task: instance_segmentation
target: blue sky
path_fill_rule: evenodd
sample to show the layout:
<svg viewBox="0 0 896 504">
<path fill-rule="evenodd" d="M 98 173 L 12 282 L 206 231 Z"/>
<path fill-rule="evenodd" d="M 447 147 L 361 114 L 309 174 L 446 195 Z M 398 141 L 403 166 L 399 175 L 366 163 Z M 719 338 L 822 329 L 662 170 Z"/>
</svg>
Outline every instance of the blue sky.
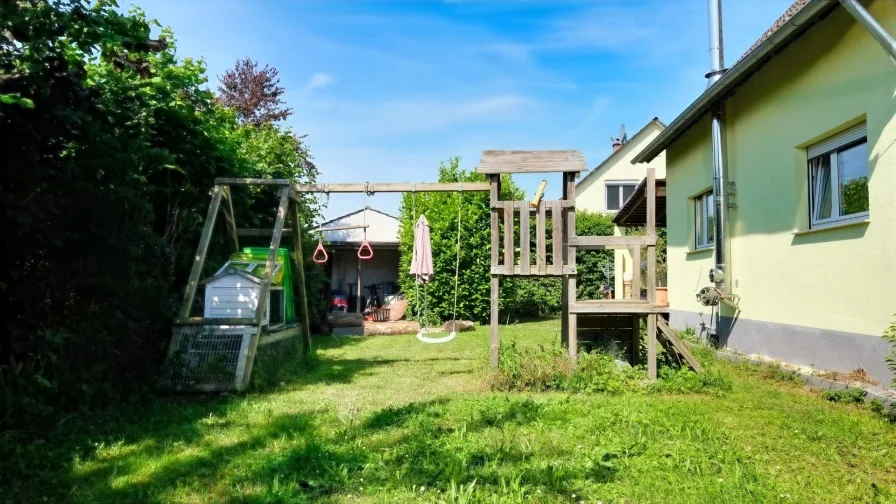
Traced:
<svg viewBox="0 0 896 504">
<path fill-rule="evenodd" d="M 464 167 L 473 169 L 483 149 L 580 149 L 592 168 L 610 155 L 610 139 L 624 122 L 632 134 L 655 116 L 668 123 L 704 90 L 708 61 L 706 0 L 448 0 L 440 1 L 136 0 L 149 16 L 174 29 L 180 56 L 205 57 L 212 82 L 239 58 L 247 56 L 279 69 L 286 100 L 296 113 L 287 121 L 299 134 L 304 132 L 324 182 L 359 181 L 434 181 L 439 162 L 459 154 Z M 726 62 L 731 65 L 786 9 L 792 0 L 723 0 Z M 362 196 L 332 195 L 326 214 L 330 218 L 364 206 Z M 375 195 L 368 204 L 387 212 L 397 212 L 398 195 Z M 542 177 L 518 177 L 518 181 L 531 195 Z M 548 177 L 548 197 L 559 194 L 559 183 Z"/>
</svg>

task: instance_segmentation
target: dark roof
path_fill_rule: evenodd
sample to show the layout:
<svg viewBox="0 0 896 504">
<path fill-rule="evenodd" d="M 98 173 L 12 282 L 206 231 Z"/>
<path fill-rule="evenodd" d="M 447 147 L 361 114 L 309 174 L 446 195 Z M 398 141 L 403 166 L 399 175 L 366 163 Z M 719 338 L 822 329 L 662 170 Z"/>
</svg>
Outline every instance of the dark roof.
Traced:
<svg viewBox="0 0 896 504">
<path fill-rule="evenodd" d="M 643 179 L 639 184 L 614 217 L 613 221 L 617 226 L 624 227 L 633 227 L 646 225 L 647 206 L 646 195 L 646 188 L 647 180 Z M 656 179 L 656 225 L 660 227 L 666 227 L 666 179 Z"/>
<path fill-rule="evenodd" d="M 808 4 L 812 0 L 796 0 L 785 12 L 785 13 L 776 20 L 769 29 L 765 31 L 755 43 L 739 58 L 735 64 L 743 59 L 764 42 L 773 34 L 791 20 L 795 14 Z"/>
<path fill-rule="evenodd" d="M 650 121 L 631 137 L 627 143 L 623 145 L 620 149 L 614 152 L 592 170 L 575 185 L 577 186 L 599 171 L 605 166 L 609 164 L 611 160 L 615 159 L 621 153 L 626 150 L 629 145 L 632 144 L 633 140 L 645 132 L 651 125 L 656 124 L 662 129 L 663 129 L 667 126 L 655 116 L 651 121 Z"/>
</svg>

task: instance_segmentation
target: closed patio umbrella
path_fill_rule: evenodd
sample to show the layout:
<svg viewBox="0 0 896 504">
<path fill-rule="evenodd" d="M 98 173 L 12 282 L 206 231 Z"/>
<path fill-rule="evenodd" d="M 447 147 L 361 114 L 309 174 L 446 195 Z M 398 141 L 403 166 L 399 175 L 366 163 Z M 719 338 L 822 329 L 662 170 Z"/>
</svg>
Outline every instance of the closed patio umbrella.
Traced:
<svg viewBox="0 0 896 504">
<path fill-rule="evenodd" d="M 426 283 L 432 280 L 434 276 L 431 244 L 430 237 L 430 227 L 425 216 L 421 215 L 415 225 L 414 234 L 414 242 L 412 260 L 410 268 L 410 272 L 414 277 L 417 283 Z"/>
</svg>

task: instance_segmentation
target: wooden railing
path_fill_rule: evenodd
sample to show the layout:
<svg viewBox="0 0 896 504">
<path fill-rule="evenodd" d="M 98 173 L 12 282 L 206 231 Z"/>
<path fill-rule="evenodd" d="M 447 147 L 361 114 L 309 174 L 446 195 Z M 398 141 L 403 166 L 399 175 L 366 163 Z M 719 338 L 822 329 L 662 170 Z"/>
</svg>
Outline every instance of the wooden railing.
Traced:
<svg viewBox="0 0 896 504">
<path fill-rule="evenodd" d="M 571 208 L 570 202 L 562 200 L 543 201 L 536 207 L 531 207 L 528 201 L 498 201 L 492 206 L 493 218 L 493 235 L 491 273 L 508 276 L 559 276 L 564 274 L 563 247 L 567 245 L 564 232 L 562 215 L 565 208 Z"/>
</svg>

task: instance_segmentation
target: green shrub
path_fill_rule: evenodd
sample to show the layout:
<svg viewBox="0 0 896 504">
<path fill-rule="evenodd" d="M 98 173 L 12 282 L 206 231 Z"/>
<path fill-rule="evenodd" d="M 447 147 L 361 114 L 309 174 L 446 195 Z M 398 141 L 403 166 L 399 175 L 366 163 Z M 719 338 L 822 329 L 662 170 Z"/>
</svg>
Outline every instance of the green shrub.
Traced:
<svg viewBox="0 0 896 504">
<path fill-rule="evenodd" d="M 875 413 L 881 415 L 884 419 L 890 423 L 896 424 L 896 403 L 891 404 L 889 408 L 882 403 L 879 399 L 874 399 L 870 404 L 871 410 Z"/>
<path fill-rule="evenodd" d="M 883 334 L 883 338 L 891 344 L 893 348 L 885 358 L 889 369 L 895 380 L 896 378 L 896 318 L 894 320 Z"/>
<path fill-rule="evenodd" d="M 613 250 L 581 250 L 576 253 L 577 285 L 577 299 L 603 299 L 601 288 L 602 284 L 614 288 L 615 264 L 615 255 Z M 615 225 L 612 221 L 613 215 L 605 213 L 576 210 L 576 233 L 580 236 L 613 236 L 615 231 Z"/>
<path fill-rule="evenodd" d="M 707 368 L 701 374 L 683 367 L 678 369 L 666 368 L 658 369 L 659 380 L 648 387 L 651 392 L 672 393 L 698 393 L 704 391 L 726 392 L 732 389 L 731 378 L 714 368 Z"/>
<path fill-rule="evenodd" d="M 613 356 L 603 351 L 581 352 L 578 358 L 578 365 L 574 372 L 569 375 L 562 389 L 572 392 L 589 393 L 603 392 L 608 393 L 620 393 L 637 389 L 640 381 L 644 376 L 643 368 L 634 368 L 619 364 Z"/>
<path fill-rule="evenodd" d="M 865 390 L 854 388 L 849 389 L 821 391 L 821 396 L 831 402 L 853 404 L 862 404 L 867 394 Z"/>
</svg>

